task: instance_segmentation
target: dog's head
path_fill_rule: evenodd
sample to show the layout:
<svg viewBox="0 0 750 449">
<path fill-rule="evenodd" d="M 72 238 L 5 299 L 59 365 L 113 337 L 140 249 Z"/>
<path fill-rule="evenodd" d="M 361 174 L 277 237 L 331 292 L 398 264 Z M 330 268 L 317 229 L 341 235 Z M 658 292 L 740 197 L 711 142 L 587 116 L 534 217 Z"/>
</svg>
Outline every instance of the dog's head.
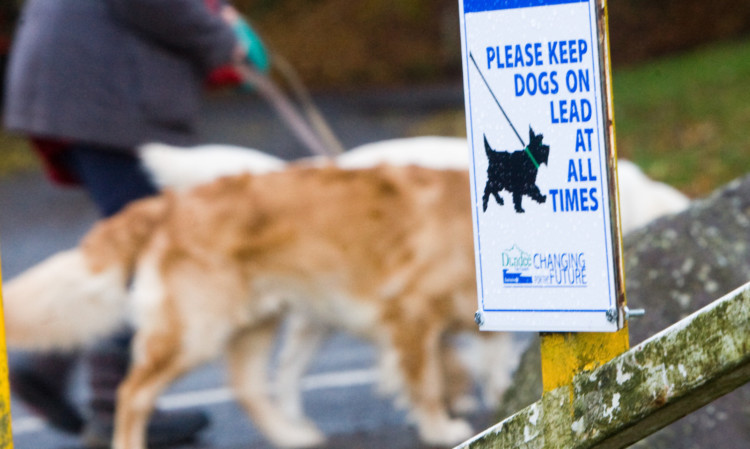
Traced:
<svg viewBox="0 0 750 449">
<path fill-rule="evenodd" d="M 549 155 L 550 147 L 542 143 L 543 139 L 543 134 L 535 134 L 532 128 L 529 126 L 529 143 L 528 147 L 530 151 L 539 164 L 543 164 L 547 165 Z"/>
</svg>

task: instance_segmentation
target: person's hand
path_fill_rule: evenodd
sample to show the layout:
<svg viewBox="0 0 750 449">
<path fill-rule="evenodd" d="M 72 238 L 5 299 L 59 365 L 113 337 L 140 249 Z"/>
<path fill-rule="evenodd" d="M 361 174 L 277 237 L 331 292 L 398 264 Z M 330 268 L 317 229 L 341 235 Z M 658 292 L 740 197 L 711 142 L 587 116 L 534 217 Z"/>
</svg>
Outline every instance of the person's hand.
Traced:
<svg viewBox="0 0 750 449">
<path fill-rule="evenodd" d="M 258 70 L 264 73 L 268 72 L 270 67 L 268 55 L 264 45 L 257 33 L 252 28 L 249 24 L 239 13 L 235 8 L 228 5 L 222 8 L 222 16 L 232 27 L 238 40 L 238 44 L 235 50 L 235 61 L 241 63 L 250 63 Z"/>
</svg>

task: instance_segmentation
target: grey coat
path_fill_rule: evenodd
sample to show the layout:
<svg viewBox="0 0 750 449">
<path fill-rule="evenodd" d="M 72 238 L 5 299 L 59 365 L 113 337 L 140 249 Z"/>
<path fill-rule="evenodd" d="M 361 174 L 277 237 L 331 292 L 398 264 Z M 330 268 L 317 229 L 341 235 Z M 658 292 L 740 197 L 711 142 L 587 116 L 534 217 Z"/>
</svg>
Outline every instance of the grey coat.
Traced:
<svg viewBox="0 0 750 449">
<path fill-rule="evenodd" d="M 13 44 L 7 76 L 7 96 L 4 111 L 5 126 L 10 130 L 38 137 L 50 137 L 130 149 L 148 140 L 181 145 L 193 143 L 204 77 L 209 70 L 230 62 L 236 39 L 231 27 L 219 17 L 210 13 L 203 0 L 27 0 Z"/>
</svg>

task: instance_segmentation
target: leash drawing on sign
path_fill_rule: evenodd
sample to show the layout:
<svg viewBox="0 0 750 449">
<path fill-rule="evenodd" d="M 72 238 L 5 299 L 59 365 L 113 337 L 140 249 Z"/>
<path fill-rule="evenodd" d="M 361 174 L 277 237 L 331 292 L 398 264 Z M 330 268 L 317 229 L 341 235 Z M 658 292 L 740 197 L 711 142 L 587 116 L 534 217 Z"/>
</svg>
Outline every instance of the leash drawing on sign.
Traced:
<svg viewBox="0 0 750 449">
<path fill-rule="evenodd" d="M 476 61 L 471 52 L 470 51 L 469 56 L 484 83 L 485 84 L 500 110 L 524 148 L 527 146 L 519 134 L 503 108 L 500 103 L 494 92 L 485 78 Z"/>
</svg>

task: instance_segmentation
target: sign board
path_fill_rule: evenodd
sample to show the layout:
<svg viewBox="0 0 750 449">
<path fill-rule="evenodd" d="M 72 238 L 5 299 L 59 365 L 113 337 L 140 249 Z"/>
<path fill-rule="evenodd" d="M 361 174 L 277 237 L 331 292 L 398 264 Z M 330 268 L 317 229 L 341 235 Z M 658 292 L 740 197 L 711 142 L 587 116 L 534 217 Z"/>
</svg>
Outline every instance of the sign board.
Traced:
<svg viewBox="0 0 750 449">
<path fill-rule="evenodd" d="M 482 330 L 598 332 L 617 331 L 622 325 L 621 306 L 624 300 L 617 209 L 614 147 L 606 27 L 601 0 L 459 0 L 467 126 L 470 156 L 479 308 L 477 320 Z"/>
</svg>

